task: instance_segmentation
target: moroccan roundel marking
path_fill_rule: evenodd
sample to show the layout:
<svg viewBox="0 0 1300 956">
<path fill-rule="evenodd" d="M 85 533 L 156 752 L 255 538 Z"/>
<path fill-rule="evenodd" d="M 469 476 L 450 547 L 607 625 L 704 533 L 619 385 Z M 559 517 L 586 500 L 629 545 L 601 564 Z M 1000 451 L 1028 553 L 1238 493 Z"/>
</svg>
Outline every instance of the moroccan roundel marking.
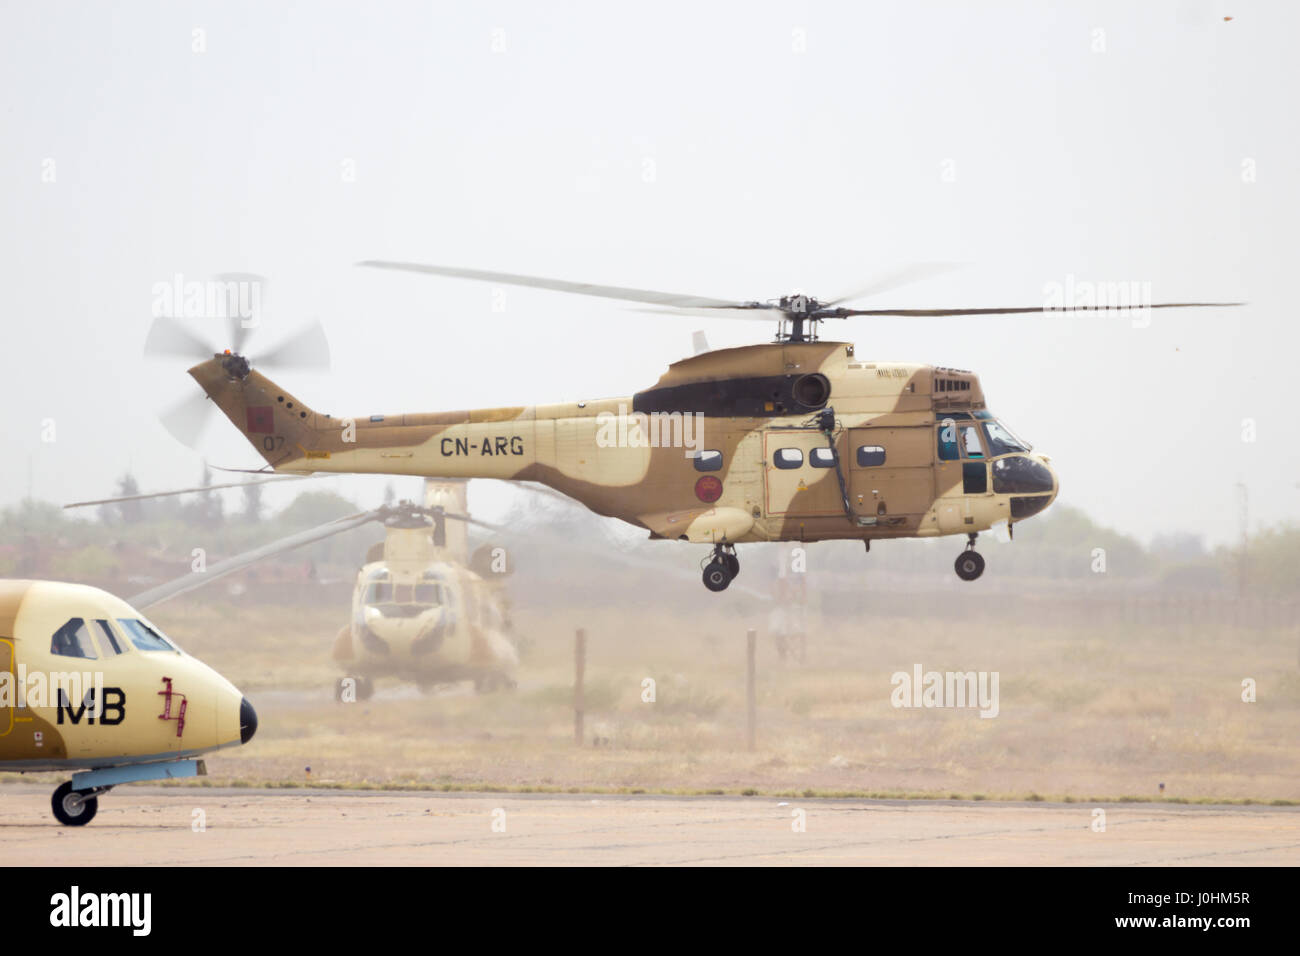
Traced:
<svg viewBox="0 0 1300 956">
<path fill-rule="evenodd" d="M 695 493 L 698 499 L 706 503 L 716 502 L 721 496 L 723 489 L 722 481 L 715 476 L 709 475 L 699 478 L 695 484 Z"/>
</svg>

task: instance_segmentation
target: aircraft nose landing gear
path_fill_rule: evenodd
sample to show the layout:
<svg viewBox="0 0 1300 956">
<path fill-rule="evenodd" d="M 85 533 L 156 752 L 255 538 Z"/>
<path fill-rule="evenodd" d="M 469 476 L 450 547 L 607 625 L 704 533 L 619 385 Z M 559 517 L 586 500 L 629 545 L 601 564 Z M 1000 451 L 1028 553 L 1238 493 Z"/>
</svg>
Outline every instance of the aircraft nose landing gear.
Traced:
<svg viewBox="0 0 1300 956">
<path fill-rule="evenodd" d="M 719 592 L 726 589 L 739 572 L 739 562 L 733 545 L 717 544 L 714 549 L 711 560 L 703 569 L 703 580 L 705 585 L 710 591 Z"/>
<path fill-rule="evenodd" d="M 985 565 L 984 558 L 974 550 L 977 535 L 972 533 L 968 535 L 969 540 L 964 552 L 960 554 L 955 563 L 955 571 L 962 580 L 973 581 L 980 577 L 983 572 Z"/>
</svg>

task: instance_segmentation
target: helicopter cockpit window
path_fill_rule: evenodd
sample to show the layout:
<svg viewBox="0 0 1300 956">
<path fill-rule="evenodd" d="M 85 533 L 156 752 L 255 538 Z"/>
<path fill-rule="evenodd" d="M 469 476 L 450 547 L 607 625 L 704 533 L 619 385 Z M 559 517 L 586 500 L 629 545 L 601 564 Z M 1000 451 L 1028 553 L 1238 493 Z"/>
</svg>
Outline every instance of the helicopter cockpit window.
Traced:
<svg viewBox="0 0 1300 956">
<path fill-rule="evenodd" d="M 1028 452 L 1031 448 L 1007 428 L 997 421 L 989 421 L 983 426 L 988 440 L 990 455 L 993 456 L 1018 452 Z"/>
<path fill-rule="evenodd" d="M 692 454 L 695 470 L 702 472 L 710 472 L 720 470 L 723 464 L 723 453 L 719 450 L 703 450 Z"/>
<path fill-rule="evenodd" d="M 983 426 L 988 442 L 990 456 L 1029 451 L 1028 446 L 1020 440 L 1008 429 L 996 421 L 988 421 Z"/>
<path fill-rule="evenodd" d="M 856 452 L 856 459 L 858 467 L 870 467 L 884 465 L 886 458 L 886 450 L 881 446 L 859 446 Z"/>
<path fill-rule="evenodd" d="M 776 468 L 786 470 L 799 468 L 803 463 L 803 453 L 801 449 L 795 448 L 780 448 L 774 453 L 773 462 Z"/>
<path fill-rule="evenodd" d="M 415 585 L 414 598 L 416 603 L 427 605 L 442 605 L 441 590 L 440 586 L 436 583 L 422 583 Z"/>
<path fill-rule="evenodd" d="M 177 649 L 161 633 L 140 619 L 117 619 L 119 624 L 127 634 L 133 644 L 141 651 L 172 651 Z"/>
<path fill-rule="evenodd" d="M 940 423 L 937 429 L 938 447 L 938 453 L 940 461 L 953 461 L 961 459 L 957 438 L 958 428 L 953 421 L 949 420 Z"/>
<path fill-rule="evenodd" d="M 967 458 L 982 459 L 984 454 L 977 426 L 973 425 L 966 425 L 961 428 L 963 456 Z"/>
<path fill-rule="evenodd" d="M 392 603 L 394 590 L 391 581 L 373 581 L 367 587 L 365 598 L 365 604 L 377 604 Z"/>
<path fill-rule="evenodd" d="M 88 659 L 97 659 L 97 654 L 88 629 L 83 619 L 75 616 L 53 633 L 51 644 L 51 654 L 61 656 Z"/>
<path fill-rule="evenodd" d="M 809 454 L 809 462 L 812 467 L 817 468 L 831 468 L 836 465 L 837 455 L 834 449 L 827 447 L 819 447 L 811 450 Z"/>
</svg>

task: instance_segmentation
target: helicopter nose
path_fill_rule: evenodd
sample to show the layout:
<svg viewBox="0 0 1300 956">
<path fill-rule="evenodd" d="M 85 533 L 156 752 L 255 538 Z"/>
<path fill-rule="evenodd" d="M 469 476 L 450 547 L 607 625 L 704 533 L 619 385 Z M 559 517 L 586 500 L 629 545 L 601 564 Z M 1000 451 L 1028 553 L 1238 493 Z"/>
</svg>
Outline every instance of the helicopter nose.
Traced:
<svg viewBox="0 0 1300 956">
<path fill-rule="evenodd" d="M 240 708 L 240 734 L 241 744 L 246 744 L 254 735 L 258 726 L 258 720 L 255 710 L 246 698 L 242 698 Z"/>
</svg>

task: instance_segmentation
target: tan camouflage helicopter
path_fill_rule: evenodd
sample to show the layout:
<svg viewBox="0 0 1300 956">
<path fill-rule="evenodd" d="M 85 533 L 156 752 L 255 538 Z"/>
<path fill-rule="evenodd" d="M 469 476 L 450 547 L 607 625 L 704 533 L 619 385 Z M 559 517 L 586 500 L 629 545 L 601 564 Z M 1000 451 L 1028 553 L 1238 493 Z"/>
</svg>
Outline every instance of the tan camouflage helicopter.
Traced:
<svg viewBox="0 0 1300 956">
<path fill-rule="evenodd" d="M 94 587 L 50 581 L 5 580 L 0 581 L 0 770 L 21 772 L 81 770 L 53 792 L 53 815 L 64 825 L 85 825 L 96 815 L 98 796 L 123 783 L 200 775 L 207 773 L 198 755 L 248 742 L 257 729 L 257 716 L 251 705 L 231 683 L 206 665 L 185 653 L 129 603 Z M 134 600 L 137 607 L 148 607 L 148 600 Z"/>
<path fill-rule="evenodd" d="M 514 688 L 519 657 L 509 636 L 510 618 L 501 583 L 511 570 L 502 548 L 469 554 L 467 528 L 470 524 L 497 531 L 496 526 L 468 516 L 464 482 L 426 482 L 424 504 L 404 501 L 348 516 L 284 537 L 156 586 L 131 600 L 149 606 L 202 587 L 264 560 L 376 521 L 384 525 L 385 538 L 371 547 L 357 575 L 348 623 L 340 629 L 332 645 L 332 656 L 347 672 L 336 685 L 336 698 L 348 702 L 370 698 L 375 678 L 390 677 L 413 681 L 424 691 L 440 684 L 471 680 L 479 692 Z M 287 479 L 273 478 L 73 503 L 64 508 L 78 508 L 264 484 Z"/>
<path fill-rule="evenodd" d="M 841 299 L 824 302 L 799 293 L 767 301 L 734 301 L 414 263 L 370 261 L 361 265 L 591 295 L 702 314 L 777 318 L 777 335 L 772 343 L 709 351 L 674 363 L 656 384 L 630 396 L 561 404 L 338 418 L 318 411 L 254 369 L 237 350 L 215 354 L 188 371 L 276 473 L 342 472 L 536 481 L 577 500 L 595 512 L 643 527 L 652 538 L 685 540 L 712 546 L 702 574 L 709 590 L 723 591 L 739 572 L 736 545 L 764 541 L 863 540 L 964 535 L 968 543 L 954 564 L 959 577 L 970 582 L 983 574 L 984 560 L 974 549 L 978 533 L 1041 513 L 1060 490 L 1053 467 L 988 409 L 979 379 L 972 371 L 867 359 L 850 343 L 818 340 L 820 322 L 854 316 L 959 316 L 1104 310 L 1107 306 L 927 309 L 856 309 L 840 303 L 909 282 L 927 269 L 905 270 Z M 1143 303 L 1142 308 L 1208 307 L 1219 303 Z"/>
</svg>

